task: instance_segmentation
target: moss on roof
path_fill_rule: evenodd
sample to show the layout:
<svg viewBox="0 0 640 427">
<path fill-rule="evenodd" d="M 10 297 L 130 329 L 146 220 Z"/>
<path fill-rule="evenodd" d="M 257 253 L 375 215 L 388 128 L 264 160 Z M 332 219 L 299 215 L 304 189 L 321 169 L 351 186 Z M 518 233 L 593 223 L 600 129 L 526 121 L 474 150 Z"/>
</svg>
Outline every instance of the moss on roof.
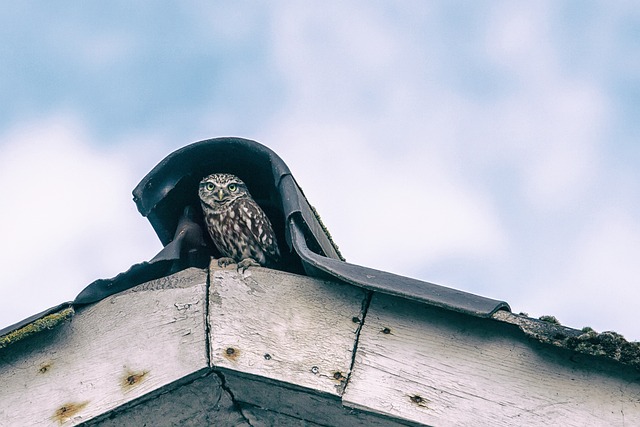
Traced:
<svg viewBox="0 0 640 427">
<path fill-rule="evenodd" d="M 607 331 L 599 333 L 589 328 L 589 330 L 576 337 L 567 337 L 564 341 L 564 346 L 572 350 L 597 356 L 604 356 L 634 367 L 640 370 L 640 342 L 629 342 L 621 335 L 612 331 Z"/>
<path fill-rule="evenodd" d="M 494 319 L 517 325 L 525 334 L 541 342 L 581 353 L 610 359 L 633 367 L 640 370 L 640 342 L 629 342 L 620 334 L 610 331 L 599 333 L 588 327 L 579 330 L 562 326 L 554 316 L 543 316 L 539 319 L 534 319 L 522 314 L 516 314 L 504 311 L 499 311 L 492 315 Z"/>
<path fill-rule="evenodd" d="M 326 236 L 332 245 L 337 254 L 342 261 L 347 261 L 341 253 L 337 244 L 334 242 L 330 233 L 326 226 L 324 224 L 319 214 L 315 208 L 316 207 L 309 205 L 319 224 L 323 230 Z"/>
<path fill-rule="evenodd" d="M 62 310 L 49 314 L 30 323 L 18 329 L 12 331 L 0 337 L 0 349 L 4 348 L 27 337 L 44 330 L 51 329 L 57 326 L 74 315 L 74 310 L 71 306 Z"/>
</svg>

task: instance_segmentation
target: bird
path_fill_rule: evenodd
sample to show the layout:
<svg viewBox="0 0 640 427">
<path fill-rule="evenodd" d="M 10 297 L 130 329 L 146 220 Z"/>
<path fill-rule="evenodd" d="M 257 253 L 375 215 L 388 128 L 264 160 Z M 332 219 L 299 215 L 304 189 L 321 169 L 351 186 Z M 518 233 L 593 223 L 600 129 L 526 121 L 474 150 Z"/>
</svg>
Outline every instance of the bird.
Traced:
<svg viewBox="0 0 640 427">
<path fill-rule="evenodd" d="M 222 256 L 218 261 L 218 266 L 225 267 L 236 262 L 237 268 L 243 272 L 250 266 L 260 266 L 273 267 L 281 259 L 277 241 L 271 222 L 264 212 L 250 194 L 246 185 L 241 179 L 234 175 L 225 173 L 214 173 L 200 180 L 198 193 L 203 213 L 204 222 L 214 244 Z"/>
</svg>

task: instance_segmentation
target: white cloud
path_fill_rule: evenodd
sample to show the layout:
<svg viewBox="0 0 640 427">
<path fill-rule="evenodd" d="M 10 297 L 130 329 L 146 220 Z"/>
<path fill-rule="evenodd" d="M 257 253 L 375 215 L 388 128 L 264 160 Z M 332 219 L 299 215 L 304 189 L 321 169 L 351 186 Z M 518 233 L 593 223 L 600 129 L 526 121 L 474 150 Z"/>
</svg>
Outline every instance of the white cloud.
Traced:
<svg viewBox="0 0 640 427">
<path fill-rule="evenodd" d="M 350 126 L 347 122 L 316 124 L 294 118 L 278 120 L 279 127 L 270 130 L 268 140 L 297 142 L 274 147 L 289 165 L 312 203 L 316 206 L 348 260 L 380 269 L 412 275 L 424 266 L 450 256 L 458 256 L 484 259 L 498 256 L 504 252 L 508 243 L 490 201 L 479 191 L 457 176 L 457 167 L 449 168 L 449 162 L 436 147 L 415 149 L 410 153 L 405 153 L 399 160 L 369 144 L 366 133 L 356 125 Z"/>
<path fill-rule="evenodd" d="M 630 334 L 629 339 L 639 339 L 636 328 L 638 302 L 640 298 L 640 265 L 637 261 L 637 255 L 640 251 L 640 227 L 637 220 L 629 215 L 628 211 L 618 206 L 604 208 L 588 221 L 579 237 L 569 244 L 561 267 L 551 271 L 541 271 L 535 283 L 530 282 L 518 304 L 537 315 L 546 314 L 555 314 L 565 323 L 573 327 L 590 326 L 599 331 L 614 330 L 623 334 Z"/>
<path fill-rule="evenodd" d="M 501 163 L 515 165 L 522 179 L 523 190 L 532 208 L 550 212 L 569 208 L 584 197 L 599 175 L 602 138 L 611 122 L 611 100 L 605 90 L 590 73 L 574 74 L 567 67 L 567 54 L 559 42 L 559 35 L 553 25 L 558 10 L 556 5 L 545 3 L 530 3 L 518 6 L 503 3 L 493 8 L 483 45 L 490 63 L 506 73 L 512 82 L 512 89 L 490 107 L 489 115 L 477 111 L 476 120 L 492 123 L 491 117 L 499 119 L 498 125 L 487 130 L 496 137 L 490 140 L 490 152 L 499 158 Z"/>
<path fill-rule="evenodd" d="M 487 59 L 492 59 L 501 65 L 508 68 L 512 73 L 523 74 L 530 78 L 547 78 L 549 70 L 544 67 L 554 55 L 553 35 L 550 26 L 551 9 L 548 4 L 542 2 L 520 3 L 501 2 L 492 6 L 489 12 L 485 43 Z"/>
<path fill-rule="evenodd" d="M 576 82 L 559 77 L 554 80 L 535 85 L 514 94 L 507 99 L 493 106 L 491 113 L 500 118 L 500 129 L 494 129 L 496 144 L 488 140 L 487 146 L 498 163 L 517 167 L 516 172 L 522 179 L 522 191 L 533 208 L 549 212 L 566 209 L 588 195 L 589 189 L 600 175 L 601 140 L 605 130 L 609 125 L 608 99 L 593 82 Z M 486 114 L 481 114 L 480 119 L 491 120 Z"/>
<path fill-rule="evenodd" d="M 39 120 L 19 123 L 0 137 L 0 180 L 4 183 L 0 190 L 3 208 L 0 212 L 0 222 L 5 225 L 0 257 L 4 266 L 0 289 L 0 326 L 5 326 L 63 301 L 73 299 L 82 288 L 97 278 L 114 276 L 135 263 L 152 257 L 161 246 L 144 220 L 137 212 L 130 193 L 138 178 L 133 175 L 131 165 L 123 155 L 122 148 L 117 152 L 97 149 L 90 143 L 91 138 L 81 123 L 71 115 L 59 115 Z"/>
</svg>

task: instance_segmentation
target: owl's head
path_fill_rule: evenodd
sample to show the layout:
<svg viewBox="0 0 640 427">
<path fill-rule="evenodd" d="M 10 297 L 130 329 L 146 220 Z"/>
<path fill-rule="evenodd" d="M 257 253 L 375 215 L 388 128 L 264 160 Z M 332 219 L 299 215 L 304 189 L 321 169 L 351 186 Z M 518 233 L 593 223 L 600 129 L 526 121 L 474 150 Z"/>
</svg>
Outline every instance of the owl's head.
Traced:
<svg viewBox="0 0 640 427">
<path fill-rule="evenodd" d="M 230 174 L 216 173 L 206 177 L 199 183 L 199 196 L 202 201 L 213 207 L 223 207 L 229 205 L 235 200 L 244 197 L 250 197 L 248 190 L 244 182 L 237 177 Z"/>
</svg>

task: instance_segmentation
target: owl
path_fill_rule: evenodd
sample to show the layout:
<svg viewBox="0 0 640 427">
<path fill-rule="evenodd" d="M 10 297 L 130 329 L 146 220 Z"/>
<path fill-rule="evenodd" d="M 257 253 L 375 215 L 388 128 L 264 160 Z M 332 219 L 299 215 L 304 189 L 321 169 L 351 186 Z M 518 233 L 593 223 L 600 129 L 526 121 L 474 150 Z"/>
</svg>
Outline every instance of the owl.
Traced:
<svg viewBox="0 0 640 427">
<path fill-rule="evenodd" d="M 206 177 L 199 183 L 199 196 L 204 216 L 204 221 L 213 242 L 223 257 L 218 260 L 220 267 L 237 262 L 239 268 L 243 271 L 250 266 L 272 266 L 279 261 L 280 255 L 274 231 L 268 218 L 260 207 L 252 198 L 244 182 L 232 174 L 215 173 Z"/>
</svg>

